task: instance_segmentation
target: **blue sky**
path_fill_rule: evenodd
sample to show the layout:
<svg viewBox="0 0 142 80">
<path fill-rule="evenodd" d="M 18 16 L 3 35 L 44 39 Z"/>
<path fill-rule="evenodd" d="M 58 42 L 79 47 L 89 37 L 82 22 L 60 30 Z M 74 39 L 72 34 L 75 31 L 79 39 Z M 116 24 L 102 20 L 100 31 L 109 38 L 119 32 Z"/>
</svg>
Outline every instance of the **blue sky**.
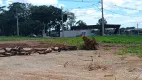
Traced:
<svg viewBox="0 0 142 80">
<path fill-rule="evenodd" d="M 104 16 L 108 23 L 109 24 L 121 24 L 121 27 L 136 27 L 137 23 L 140 25 L 138 26 L 142 28 L 142 0 L 136 0 L 138 1 L 132 0 L 104 0 Z M 59 7 L 63 6 L 64 10 L 68 10 L 74 13 L 75 13 L 77 20 L 82 20 L 88 24 L 89 25 L 95 24 L 97 23 L 99 18 L 101 18 L 100 4 L 100 0 L 83 0 L 85 2 L 78 2 L 82 0 L 0 0 L 0 4 L 3 5 L 7 5 L 11 3 L 12 2 L 20 2 L 31 3 L 37 5 L 53 5 Z"/>
</svg>

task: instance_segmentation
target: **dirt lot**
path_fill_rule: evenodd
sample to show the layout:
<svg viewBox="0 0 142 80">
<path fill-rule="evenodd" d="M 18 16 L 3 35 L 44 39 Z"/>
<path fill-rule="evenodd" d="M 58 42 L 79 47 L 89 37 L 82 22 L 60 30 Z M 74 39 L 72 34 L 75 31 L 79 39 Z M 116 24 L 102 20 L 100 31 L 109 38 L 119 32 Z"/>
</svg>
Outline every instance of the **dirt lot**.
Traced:
<svg viewBox="0 0 142 80">
<path fill-rule="evenodd" d="M 142 58 L 136 57 L 138 56 L 128 54 L 126 55 L 118 55 L 112 54 L 117 51 L 119 47 L 122 47 L 118 45 L 116 45 L 116 46 L 108 44 L 101 44 L 102 47 L 111 47 L 111 50 L 106 50 L 102 49 L 94 51 L 86 51 L 82 50 L 72 51 L 63 51 L 59 53 L 57 52 L 53 52 L 46 55 L 33 54 L 29 56 L 18 56 L 4 57 L 0 57 L 0 80 L 142 80 L 142 74 L 141 76 L 142 70 Z M 15 45 L 19 45 L 25 47 L 47 47 L 52 45 L 50 44 L 42 44 L 37 42 L 31 41 L 15 41 L 13 42 L 0 42 L 0 47 L 14 47 Z M 63 46 L 61 45 L 53 45 L 56 46 Z"/>
</svg>

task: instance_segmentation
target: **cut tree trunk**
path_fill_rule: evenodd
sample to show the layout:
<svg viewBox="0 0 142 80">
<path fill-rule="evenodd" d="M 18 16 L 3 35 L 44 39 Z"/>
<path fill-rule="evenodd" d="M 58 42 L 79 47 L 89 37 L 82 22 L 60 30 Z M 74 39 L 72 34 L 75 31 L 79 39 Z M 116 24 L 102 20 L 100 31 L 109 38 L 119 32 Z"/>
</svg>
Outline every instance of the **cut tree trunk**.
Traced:
<svg viewBox="0 0 142 80">
<path fill-rule="evenodd" d="M 98 50 L 99 49 L 99 45 L 95 39 L 95 38 L 90 39 L 88 38 L 84 35 L 82 35 L 82 39 L 83 39 L 85 46 L 84 44 L 84 49 L 87 50 Z"/>
</svg>

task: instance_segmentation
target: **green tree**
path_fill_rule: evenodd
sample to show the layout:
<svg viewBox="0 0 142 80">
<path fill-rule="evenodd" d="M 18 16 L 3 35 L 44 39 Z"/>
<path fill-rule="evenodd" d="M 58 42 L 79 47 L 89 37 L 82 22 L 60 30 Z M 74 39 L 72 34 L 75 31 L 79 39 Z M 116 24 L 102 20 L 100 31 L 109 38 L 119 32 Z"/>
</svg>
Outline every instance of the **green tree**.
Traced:
<svg viewBox="0 0 142 80">
<path fill-rule="evenodd" d="M 76 26 L 87 26 L 87 24 L 81 20 L 80 20 L 76 22 Z"/>
<path fill-rule="evenodd" d="M 51 30 L 48 28 L 53 28 L 58 27 L 55 25 L 59 25 L 57 24 L 61 23 L 61 16 L 62 10 L 53 6 L 48 6 L 42 5 L 44 6 L 32 6 L 31 9 L 31 19 L 35 20 L 39 20 L 41 23 L 49 25 L 44 29 L 48 29 Z M 67 15 L 65 14 L 64 13 L 63 18 L 64 22 L 63 20 L 64 23 L 67 19 Z M 45 27 L 44 25 L 43 28 Z"/>
<path fill-rule="evenodd" d="M 17 20 L 16 19 L 18 16 L 19 22 L 20 35 L 25 36 L 27 36 L 31 34 L 41 35 L 42 34 L 42 30 L 45 29 L 45 31 L 49 29 L 50 30 L 52 29 L 50 28 L 55 28 L 59 35 L 60 31 L 61 26 L 60 26 L 62 18 L 61 17 L 61 13 L 63 13 L 63 19 L 64 21 L 62 22 L 66 22 L 67 18 L 67 13 L 63 12 L 62 11 L 62 10 L 56 7 L 52 6 L 44 6 L 46 5 L 38 6 L 33 6 L 32 4 L 28 4 L 16 2 L 17 3 L 14 3 L 10 4 L 7 10 L 1 10 L 5 8 L 0 7 L 0 9 L 2 12 L 0 14 L 0 29 L 1 34 L 6 35 L 4 36 L 16 35 L 16 24 Z M 44 23 L 44 27 L 43 25 Z"/>
<path fill-rule="evenodd" d="M 101 17 L 98 21 L 97 25 L 102 25 L 102 19 Z M 104 20 L 104 24 L 107 24 L 107 22 L 105 18 Z"/>
<path fill-rule="evenodd" d="M 68 29 L 70 29 L 68 28 L 73 26 L 74 26 L 76 21 L 76 17 L 74 13 L 66 11 L 65 13 L 67 14 L 67 20 L 65 24 L 65 25 L 67 28 Z"/>
</svg>

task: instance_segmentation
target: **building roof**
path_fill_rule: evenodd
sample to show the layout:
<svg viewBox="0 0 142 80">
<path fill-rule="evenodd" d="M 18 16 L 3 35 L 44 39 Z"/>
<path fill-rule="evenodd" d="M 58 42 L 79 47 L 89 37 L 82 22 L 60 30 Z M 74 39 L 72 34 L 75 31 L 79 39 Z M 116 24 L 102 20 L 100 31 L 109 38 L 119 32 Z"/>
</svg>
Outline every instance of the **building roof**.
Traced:
<svg viewBox="0 0 142 80">
<path fill-rule="evenodd" d="M 79 30 L 92 29 L 100 29 L 101 31 L 101 25 L 88 25 L 86 26 L 75 26 L 71 27 L 71 30 Z M 105 27 L 103 28 L 115 28 L 115 30 L 114 34 L 118 34 L 117 33 L 121 25 L 117 24 L 107 24 L 103 26 Z"/>
<path fill-rule="evenodd" d="M 71 30 L 77 30 L 90 29 L 101 29 L 101 25 L 89 25 L 85 26 L 75 26 L 71 27 Z M 121 25 L 109 24 L 103 26 L 106 28 L 120 28 Z"/>
</svg>

